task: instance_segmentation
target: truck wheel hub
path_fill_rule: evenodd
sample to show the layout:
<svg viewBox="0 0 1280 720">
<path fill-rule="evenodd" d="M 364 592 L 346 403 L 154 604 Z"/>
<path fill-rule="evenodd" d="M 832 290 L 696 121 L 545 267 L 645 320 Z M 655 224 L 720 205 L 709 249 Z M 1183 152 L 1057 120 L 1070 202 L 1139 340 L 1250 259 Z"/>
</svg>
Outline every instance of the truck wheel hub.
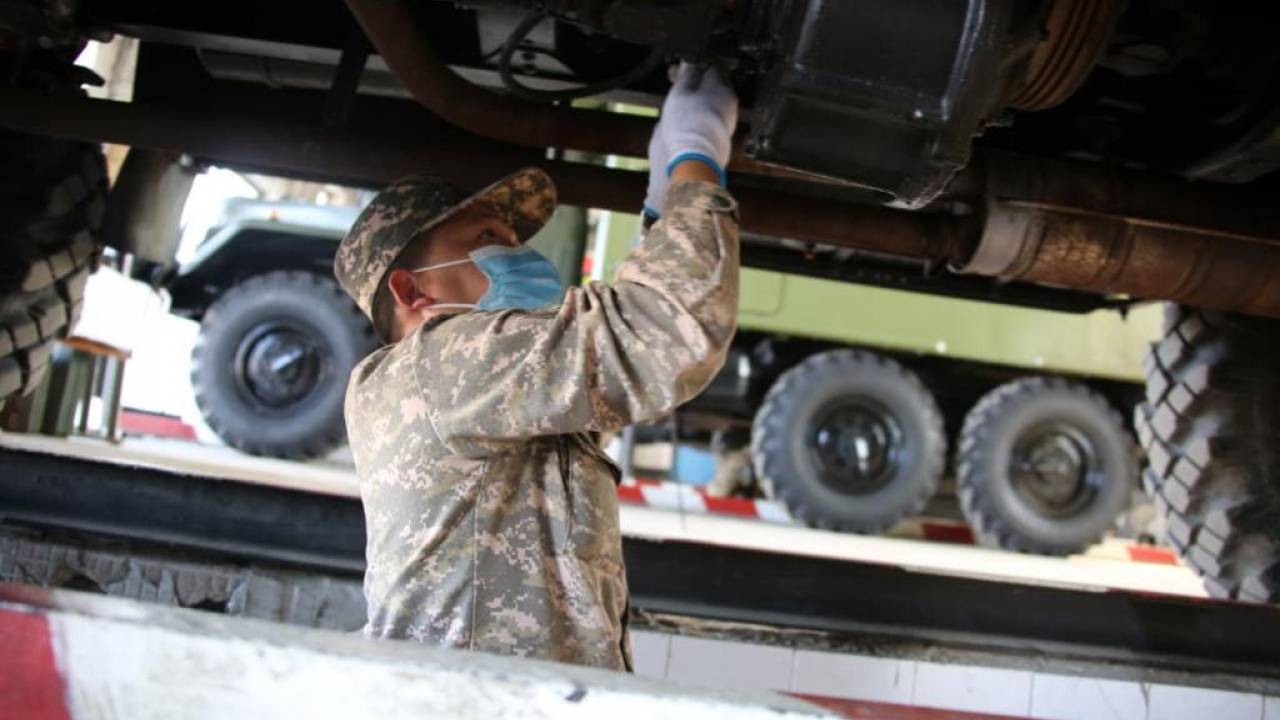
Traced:
<svg viewBox="0 0 1280 720">
<path fill-rule="evenodd" d="M 1071 428 L 1056 425 L 1031 430 L 1015 441 L 1010 463 L 1010 477 L 1016 489 L 1041 513 L 1053 516 L 1070 516 L 1089 503 L 1100 483 L 1097 468 L 1098 464 L 1093 444 L 1082 434 Z"/>
<path fill-rule="evenodd" d="M 820 475 L 827 486 L 843 494 L 864 494 L 875 491 L 887 484 L 897 467 L 902 434 L 892 415 L 871 403 L 863 400 L 845 400 L 838 405 L 816 415 L 817 419 L 810 437 L 810 449 L 817 463 Z"/>
<path fill-rule="evenodd" d="M 237 367 L 242 386 L 253 398 L 266 405 L 276 408 L 289 406 L 308 396 L 318 384 L 322 360 L 320 351 L 308 336 L 294 328 L 277 323 L 258 327 L 246 335 L 237 354 Z"/>
</svg>

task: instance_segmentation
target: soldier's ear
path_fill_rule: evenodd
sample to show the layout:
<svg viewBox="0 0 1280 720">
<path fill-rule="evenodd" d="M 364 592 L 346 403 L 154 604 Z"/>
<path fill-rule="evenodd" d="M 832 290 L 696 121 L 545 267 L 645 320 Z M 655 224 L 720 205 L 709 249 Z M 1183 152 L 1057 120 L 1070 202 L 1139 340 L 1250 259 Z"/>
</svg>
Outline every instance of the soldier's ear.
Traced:
<svg viewBox="0 0 1280 720">
<path fill-rule="evenodd" d="M 422 304 L 425 297 L 419 290 L 412 273 L 404 269 L 394 269 L 388 277 L 387 282 L 396 305 L 408 309 L 412 309 Z"/>
</svg>

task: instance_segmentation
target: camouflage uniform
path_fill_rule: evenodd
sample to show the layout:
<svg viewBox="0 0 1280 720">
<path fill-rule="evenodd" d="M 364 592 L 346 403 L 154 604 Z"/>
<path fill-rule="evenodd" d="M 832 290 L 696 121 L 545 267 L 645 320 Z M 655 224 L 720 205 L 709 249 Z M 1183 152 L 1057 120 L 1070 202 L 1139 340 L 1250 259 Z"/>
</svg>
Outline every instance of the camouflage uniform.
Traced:
<svg viewBox="0 0 1280 720">
<path fill-rule="evenodd" d="M 561 305 L 541 311 L 470 312 L 431 319 L 397 343 L 375 351 L 352 371 L 346 402 L 346 418 L 364 503 L 368 533 L 365 591 L 369 607 L 367 635 L 618 669 L 631 669 L 630 642 L 625 626 L 628 603 L 615 489 L 619 471 L 585 435 L 663 416 L 701 390 L 719 369 L 735 329 L 739 256 L 735 201 L 722 189 L 706 183 L 685 183 L 672 189 L 664 216 L 617 272 L 613 286 L 596 282 L 569 289 Z M 375 264 L 362 281 L 386 272 Z"/>
</svg>

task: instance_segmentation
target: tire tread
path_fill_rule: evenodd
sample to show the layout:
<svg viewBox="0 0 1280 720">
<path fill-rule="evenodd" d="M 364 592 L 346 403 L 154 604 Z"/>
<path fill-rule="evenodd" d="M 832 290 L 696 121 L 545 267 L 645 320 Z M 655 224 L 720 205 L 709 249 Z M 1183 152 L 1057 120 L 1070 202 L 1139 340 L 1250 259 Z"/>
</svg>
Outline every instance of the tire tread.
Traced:
<svg viewBox="0 0 1280 720">
<path fill-rule="evenodd" d="M 341 317 L 353 338 L 370 350 L 377 344 L 373 330 L 367 319 L 334 280 L 308 271 L 292 270 L 277 270 L 250 277 L 224 292 L 210 307 L 204 317 L 192 354 L 190 377 L 197 405 L 211 429 L 229 445 L 249 454 L 297 460 L 313 458 L 324 454 L 346 441 L 346 430 L 341 413 L 327 421 L 319 431 L 299 441 L 287 444 L 266 441 L 239 419 L 225 414 L 213 398 L 218 391 L 218 374 L 206 369 L 205 350 L 209 333 L 216 332 L 225 314 L 234 312 L 233 307 L 264 293 L 290 289 L 313 297 L 330 307 L 342 308 Z"/>
<path fill-rule="evenodd" d="M 1052 543 L 1028 535 L 1015 528 L 1003 517 L 989 491 L 984 473 L 997 419 L 1003 416 L 1013 406 L 1047 394 L 1066 394 L 1081 398 L 1100 410 L 1100 416 L 1124 441 L 1129 457 L 1137 454 L 1120 415 L 1104 397 L 1081 383 L 1054 376 L 1038 376 L 1020 379 L 999 386 L 981 398 L 966 416 L 961 432 L 961 438 L 955 464 L 957 491 L 962 511 L 977 538 L 984 544 L 1021 552 L 1049 555 L 1066 555 L 1083 549 L 1101 538 L 1103 531 L 1070 547 Z M 1129 477 L 1117 481 L 1133 484 L 1137 478 L 1136 463 Z"/>
<path fill-rule="evenodd" d="M 78 319 L 88 275 L 97 268 L 101 249 L 96 235 L 101 225 L 107 189 L 105 162 L 100 149 L 92 144 L 28 137 L 20 141 L 6 133 L 3 140 L 16 151 L 56 158 L 42 175 L 30 178 L 34 184 L 44 183 L 43 202 L 30 206 L 20 217 L 11 217 L 10 239 L 27 259 L 25 269 L 19 263 L 20 279 L 0 301 L 0 402 L 15 392 L 29 393 L 37 387 L 44 375 L 56 340 L 67 336 Z"/>
<path fill-rule="evenodd" d="M 1163 515 L 1167 537 L 1190 566 L 1205 577 L 1206 587 L 1214 597 L 1259 602 L 1274 602 L 1280 593 L 1280 444 L 1280 378 L 1272 366 L 1277 348 L 1274 326 L 1263 321 L 1168 304 L 1165 311 L 1165 336 L 1151 349 L 1145 403 L 1135 414 L 1148 463 L 1146 489 Z"/>
<path fill-rule="evenodd" d="M 936 491 L 946 459 L 946 444 L 941 413 L 928 390 L 918 377 L 893 360 L 879 354 L 861 350 L 845 349 L 824 352 L 810 356 L 782 374 L 769 390 L 753 421 L 750 450 L 755 473 L 766 496 L 781 500 L 793 516 L 810 526 L 834 531 L 864 533 L 880 532 L 904 518 L 920 514 Z M 920 483 L 910 501 L 890 515 L 885 515 L 872 524 L 856 524 L 838 520 L 809 502 L 786 476 L 779 466 L 787 438 L 789 408 L 800 389 L 816 375 L 833 371 L 837 372 L 869 365 L 890 371 L 921 398 L 928 435 L 923 441 L 925 446 L 933 449 L 933 455 L 926 460 L 925 481 Z"/>
</svg>

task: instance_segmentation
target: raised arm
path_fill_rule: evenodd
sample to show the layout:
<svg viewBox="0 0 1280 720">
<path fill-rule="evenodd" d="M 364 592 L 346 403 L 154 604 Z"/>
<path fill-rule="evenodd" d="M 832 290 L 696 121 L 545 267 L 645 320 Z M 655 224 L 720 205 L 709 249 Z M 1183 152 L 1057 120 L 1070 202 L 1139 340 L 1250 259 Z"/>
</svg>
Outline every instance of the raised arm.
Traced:
<svg viewBox="0 0 1280 720">
<path fill-rule="evenodd" d="M 542 312 L 473 313 L 453 319 L 418 337 L 418 384 L 426 397 L 432 423 L 441 439 L 462 454 L 479 455 L 505 449 L 535 436 L 617 428 L 660 417 L 697 394 L 720 369 L 736 326 L 739 256 L 736 204 L 721 184 L 736 112 L 736 97 L 712 72 L 702 76 L 684 67 L 664 107 L 658 132 L 663 134 L 662 150 L 650 160 L 665 167 L 672 188 L 662 191 L 661 218 L 618 270 L 613 285 L 594 283 L 568 291 L 560 307 Z"/>
<path fill-rule="evenodd" d="M 719 370 L 736 327 L 739 253 L 735 203 L 725 190 L 709 183 L 691 182 L 673 186 L 661 220 L 619 268 L 613 286 L 597 282 L 569 290 L 560 308 L 543 312 L 474 313 L 454 319 L 415 340 L 423 344 L 418 376 L 437 435 L 459 452 L 473 456 L 539 435 L 611 429 L 660 417 L 697 394 Z"/>
</svg>

